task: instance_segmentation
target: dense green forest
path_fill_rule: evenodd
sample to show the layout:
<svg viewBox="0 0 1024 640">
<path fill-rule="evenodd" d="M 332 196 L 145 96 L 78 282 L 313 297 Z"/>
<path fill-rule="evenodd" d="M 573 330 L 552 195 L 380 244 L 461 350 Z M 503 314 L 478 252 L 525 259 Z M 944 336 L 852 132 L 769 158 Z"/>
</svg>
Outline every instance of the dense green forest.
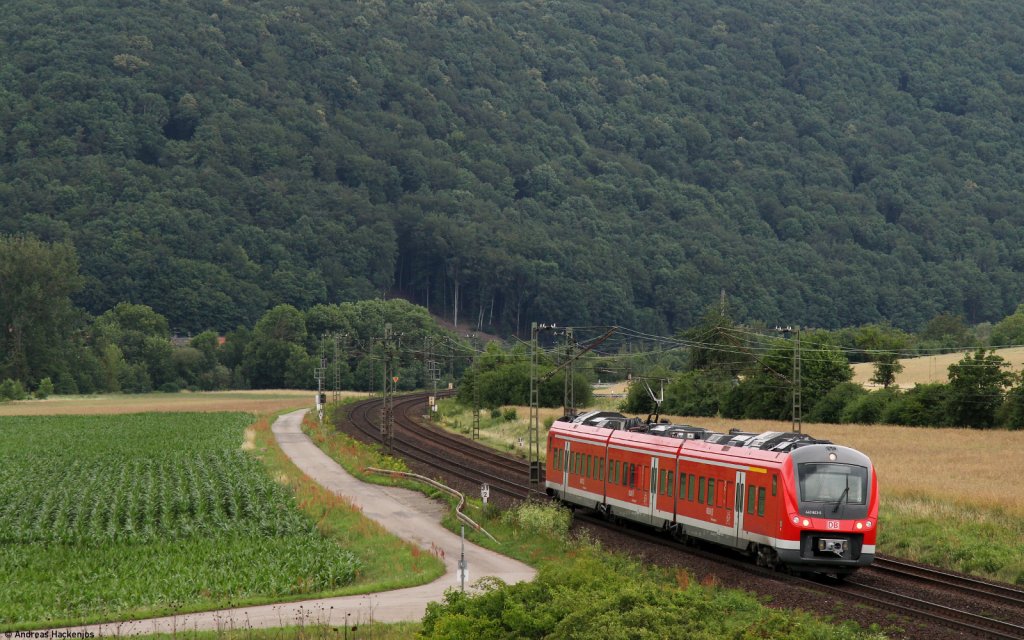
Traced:
<svg viewBox="0 0 1024 640">
<path fill-rule="evenodd" d="M 123 301 L 150 306 L 175 329 L 194 332 L 250 325 L 281 302 L 303 311 L 317 305 L 397 295 L 478 327 L 522 334 L 532 320 L 582 325 L 616 323 L 662 333 L 696 324 L 704 307 L 726 290 L 735 319 L 833 328 L 882 321 L 913 331 L 943 311 L 974 323 L 1004 318 L 1024 297 L 1024 62 L 1016 45 L 1024 34 L 1024 7 L 1009 0 L 869 1 L 853 4 L 756 0 L 604 2 L 462 0 L 413 2 L 292 0 L 114 1 L 9 0 L 0 19 L 0 233 L 30 235 L 76 248 L 83 280 L 72 302 L 98 317 Z"/>
</svg>

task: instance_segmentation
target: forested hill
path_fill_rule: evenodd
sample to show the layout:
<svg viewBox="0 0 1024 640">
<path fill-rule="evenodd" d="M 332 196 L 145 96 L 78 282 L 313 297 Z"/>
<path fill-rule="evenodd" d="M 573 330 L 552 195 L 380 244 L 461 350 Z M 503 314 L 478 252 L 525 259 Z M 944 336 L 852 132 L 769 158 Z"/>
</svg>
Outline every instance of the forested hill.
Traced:
<svg viewBox="0 0 1024 640">
<path fill-rule="evenodd" d="M 834 327 L 886 319 L 912 329 L 944 310 L 975 321 L 1000 319 L 1024 299 L 1024 55 L 1024 6 L 1013 0 L 815 2 L 808 0 L 491 1 L 163 0 L 6 0 L 0 26 L 0 231 L 75 242 L 86 283 L 76 301 L 97 314 L 123 300 L 150 305 L 182 330 L 251 325 L 268 306 L 402 295 L 445 315 L 511 332 L 533 320 L 598 324 L 615 322 L 659 332 L 687 325 L 725 289 L 735 318 Z"/>
</svg>

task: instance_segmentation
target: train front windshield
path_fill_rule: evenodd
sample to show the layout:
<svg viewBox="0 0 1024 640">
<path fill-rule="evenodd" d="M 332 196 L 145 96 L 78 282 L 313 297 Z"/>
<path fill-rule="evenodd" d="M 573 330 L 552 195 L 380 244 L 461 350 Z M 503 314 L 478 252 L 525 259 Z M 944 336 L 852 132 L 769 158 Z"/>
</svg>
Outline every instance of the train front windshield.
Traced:
<svg viewBox="0 0 1024 640">
<path fill-rule="evenodd" d="M 798 467 L 798 479 L 801 502 L 811 502 L 865 504 L 867 499 L 868 469 L 861 466 L 836 463 L 800 463 Z"/>
</svg>

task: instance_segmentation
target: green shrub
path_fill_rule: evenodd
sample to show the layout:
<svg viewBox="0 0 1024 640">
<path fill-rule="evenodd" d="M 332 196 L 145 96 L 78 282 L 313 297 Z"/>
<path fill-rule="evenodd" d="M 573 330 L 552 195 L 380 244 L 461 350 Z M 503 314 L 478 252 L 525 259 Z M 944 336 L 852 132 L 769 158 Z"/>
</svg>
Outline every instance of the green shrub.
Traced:
<svg viewBox="0 0 1024 640">
<path fill-rule="evenodd" d="M 54 385 L 52 381 L 49 377 L 45 377 L 40 382 L 35 392 L 35 397 L 39 399 L 45 399 L 54 393 Z"/>
<path fill-rule="evenodd" d="M 515 408 L 511 407 L 505 409 L 502 416 L 505 421 L 513 421 L 517 419 L 517 413 Z"/>
<path fill-rule="evenodd" d="M 886 407 L 897 399 L 898 391 L 890 389 L 883 389 L 858 397 L 851 402 L 841 411 L 841 422 L 846 423 L 874 424 L 879 422 Z"/>
<path fill-rule="evenodd" d="M 15 380 L 8 378 L 3 381 L 0 385 L 0 400 L 21 400 L 25 399 L 27 395 L 23 386 L 19 380 Z"/>
<path fill-rule="evenodd" d="M 948 414 L 945 410 L 948 393 L 948 385 L 940 383 L 917 384 L 913 389 L 897 395 L 894 401 L 884 407 L 880 420 L 885 423 L 912 426 L 949 426 Z"/>
<path fill-rule="evenodd" d="M 497 408 L 495 408 L 490 411 L 490 415 L 491 419 L 495 419 L 496 420 L 501 418 L 501 410 Z"/>
<path fill-rule="evenodd" d="M 817 403 L 806 416 L 806 420 L 810 422 L 837 423 L 842 422 L 842 414 L 846 407 L 856 400 L 868 394 L 867 390 L 857 383 L 847 382 L 835 386 Z"/>
<path fill-rule="evenodd" d="M 541 532 L 561 538 L 565 538 L 568 534 L 572 519 L 571 512 L 553 503 L 532 503 L 528 502 L 520 504 L 506 512 L 503 517 L 504 522 L 513 527 L 519 533 Z"/>
</svg>

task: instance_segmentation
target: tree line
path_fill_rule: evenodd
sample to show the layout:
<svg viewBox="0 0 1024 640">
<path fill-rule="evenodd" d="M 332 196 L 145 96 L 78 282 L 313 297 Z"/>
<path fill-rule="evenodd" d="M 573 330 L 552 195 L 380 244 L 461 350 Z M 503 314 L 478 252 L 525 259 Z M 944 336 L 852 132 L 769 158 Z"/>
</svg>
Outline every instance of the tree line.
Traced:
<svg viewBox="0 0 1024 640">
<path fill-rule="evenodd" d="M 266 311 L 251 328 L 241 325 L 223 335 L 210 329 L 173 344 L 168 319 L 147 305 L 123 302 L 95 317 L 72 303 L 71 296 L 85 283 L 77 272 L 77 254 L 69 242 L 49 243 L 25 236 L 0 236 L 0 400 L 63 394 L 264 388 L 317 388 L 313 370 L 326 365 L 324 389 L 334 388 L 336 373 L 341 388 L 369 391 L 381 388 L 384 357 L 393 357 L 400 390 L 426 387 L 428 354 L 439 360 L 451 360 L 444 379 L 463 370 L 466 342 L 438 326 L 426 309 L 402 300 L 375 300 L 316 306 L 304 311 L 285 303 Z M 385 324 L 390 324 L 397 339 L 389 356 L 382 340 Z"/>
<path fill-rule="evenodd" d="M 667 381 L 662 412 L 667 414 L 752 419 L 792 420 L 797 349 L 800 356 L 800 399 L 802 419 L 811 422 L 844 423 L 880 423 L 919 426 L 1023 429 L 1024 425 L 1024 372 L 1013 373 L 1004 359 L 978 343 L 978 339 L 994 346 L 1024 345 L 1024 304 L 998 323 L 969 330 L 960 318 L 943 315 L 934 318 L 920 334 L 910 334 L 886 325 L 871 325 L 835 331 L 816 330 L 803 333 L 798 345 L 793 335 L 786 338 L 769 336 L 738 325 L 719 309 L 708 310 L 700 325 L 679 335 L 692 345 L 683 371 L 654 370 Z M 948 367 L 947 382 L 918 384 L 905 391 L 892 385 L 902 369 L 899 359 L 918 355 L 967 350 L 961 359 Z M 629 412 L 653 411 L 652 399 L 640 385 L 632 385 L 622 407 Z M 871 391 L 852 381 L 851 362 L 873 362 L 872 382 L 881 388 Z"/>
</svg>

